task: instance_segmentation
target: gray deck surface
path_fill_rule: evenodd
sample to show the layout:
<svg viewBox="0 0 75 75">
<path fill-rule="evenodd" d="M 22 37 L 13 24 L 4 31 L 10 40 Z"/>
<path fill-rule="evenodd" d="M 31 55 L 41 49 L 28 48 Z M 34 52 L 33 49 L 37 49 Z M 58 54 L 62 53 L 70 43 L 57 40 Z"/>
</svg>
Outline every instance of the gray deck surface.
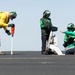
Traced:
<svg viewBox="0 0 75 75">
<path fill-rule="evenodd" d="M 6 52 L 6 55 L 0 55 L 0 75 L 75 75 L 75 55 L 58 56 L 56 55 L 41 55 L 41 53 L 39 52 L 14 52 L 14 55 L 10 55 L 10 52 Z"/>
</svg>

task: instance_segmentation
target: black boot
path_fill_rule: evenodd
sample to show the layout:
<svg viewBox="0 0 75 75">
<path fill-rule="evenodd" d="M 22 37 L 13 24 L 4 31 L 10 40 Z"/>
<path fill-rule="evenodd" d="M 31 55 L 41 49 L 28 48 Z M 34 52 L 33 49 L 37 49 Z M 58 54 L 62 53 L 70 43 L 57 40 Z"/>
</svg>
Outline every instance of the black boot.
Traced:
<svg viewBox="0 0 75 75">
<path fill-rule="evenodd" d="M 10 31 L 8 30 L 4 31 L 9 35 L 11 35 Z"/>
<path fill-rule="evenodd" d="M 41 54 L 45 54 L 45 50 L 43 50 L 42 49 Z"/>
</svg>

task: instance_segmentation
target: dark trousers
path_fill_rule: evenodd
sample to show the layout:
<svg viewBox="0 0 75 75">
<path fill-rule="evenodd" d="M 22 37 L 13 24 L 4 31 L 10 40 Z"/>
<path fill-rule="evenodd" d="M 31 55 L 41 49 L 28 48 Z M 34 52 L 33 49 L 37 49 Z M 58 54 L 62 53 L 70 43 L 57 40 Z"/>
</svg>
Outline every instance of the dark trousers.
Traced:
<svg viewBox="0 0 75 75">
<path fill-rule="evenodd" d="M 41 33 L 42 45 L 42 51 L 45 51 L 46 49 L 46 40 L 47 42 L 49 37 L 50 31 L 51 30 L 47 31 L 45 29 L 41 29 Z"/>
<path fill-rule="evenodd" d="M 66 50 L 65 55 L 69 55 L 70 53 L 70 55 L 75 53 L 75 48 L 71 48 L 71 49 Z"/>
</svg>

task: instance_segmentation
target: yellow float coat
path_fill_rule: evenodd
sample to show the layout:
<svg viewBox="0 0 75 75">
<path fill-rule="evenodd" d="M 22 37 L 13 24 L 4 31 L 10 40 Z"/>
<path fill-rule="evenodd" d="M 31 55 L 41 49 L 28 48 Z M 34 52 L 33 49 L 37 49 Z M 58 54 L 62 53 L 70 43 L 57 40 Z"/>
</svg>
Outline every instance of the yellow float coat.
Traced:
<svg viewBox="0 0 75 75">
<path fill-rule="evenodd" d="M 7 28 L 9 20 L 9 12 L 0 12 L 0 28 L 4 28 L 2 29 L 7 30 Z"/>
</svg>

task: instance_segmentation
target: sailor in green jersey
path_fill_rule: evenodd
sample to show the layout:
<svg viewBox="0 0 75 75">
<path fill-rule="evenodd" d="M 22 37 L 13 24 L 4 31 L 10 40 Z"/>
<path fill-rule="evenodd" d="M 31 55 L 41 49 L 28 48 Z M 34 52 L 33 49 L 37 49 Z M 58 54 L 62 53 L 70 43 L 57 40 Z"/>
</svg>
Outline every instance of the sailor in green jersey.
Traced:
<svg viewBox="0 0 75 75">
<path fill-rule="evenodd" d="M 48 10 L 46 10 L 43 12 L 43 16 L 40 20 L 40 24 L 41 32 L 42 46 L 42 50 L 41 53 L 44 54 L 46 50 L 46 41 L 48 41 L 49 36 L 52 26 L 51 18 L 49 18 L 51 14 L 52 13 Z"/>
<path fill-rule="evenodd" d="M 67 27 L 68 30 L 62 33 L 65 33 L 64 40 L 64 44 L 63 45 L 66 49 L 66 47 L 69 48 L 75 46 L 75 41 L 74 43 L 75 35 L 74 28 L 74 24 L 73 23 L 69 23 Z"/>
<path fill-rule="evenodd" d="M 71 38 L 75 39 L 75 32 L 64 32 L 64 33 L 69 36 L 69 40 Z M 66 47 L 70 48 L 75 46 L 75 40 L 73 40 L 73 42 L 69 45 Z"/>
</svg>

